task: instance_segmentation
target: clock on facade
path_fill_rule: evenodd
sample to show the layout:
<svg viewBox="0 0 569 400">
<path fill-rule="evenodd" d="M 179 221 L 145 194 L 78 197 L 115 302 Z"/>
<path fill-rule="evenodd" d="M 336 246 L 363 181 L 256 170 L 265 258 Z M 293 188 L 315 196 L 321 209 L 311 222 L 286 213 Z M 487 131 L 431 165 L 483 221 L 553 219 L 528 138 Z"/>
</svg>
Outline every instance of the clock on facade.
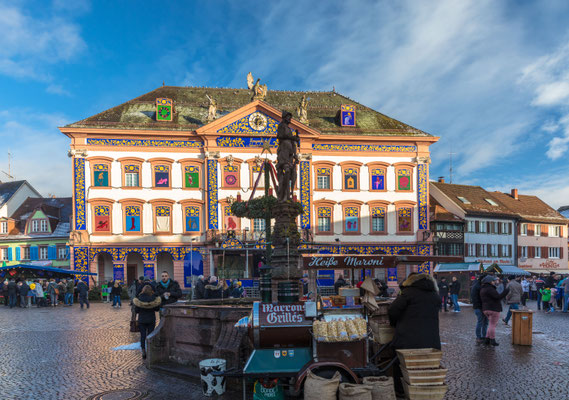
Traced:
<svg viewBox="0 0 569 400">
<path fill-rule="evenodd" d="M 267 126 L 268 122 L 266 116 L 259 112 L 254 112 L 256 113 L 252 113 L 249 117 L 249 126 L 254 130 L 259 132 L 265 130 Z"/>
</svg>

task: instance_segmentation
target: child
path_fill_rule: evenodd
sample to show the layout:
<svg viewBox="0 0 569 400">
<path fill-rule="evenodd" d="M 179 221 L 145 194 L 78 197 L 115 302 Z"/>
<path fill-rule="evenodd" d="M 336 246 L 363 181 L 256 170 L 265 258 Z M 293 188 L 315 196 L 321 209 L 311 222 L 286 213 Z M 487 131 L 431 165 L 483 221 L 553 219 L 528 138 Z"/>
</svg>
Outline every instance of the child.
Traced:
<svg viewBox="0 0 569 400">
<path fill-rule="evenodd" d="M 542 297 L 543 310 L 547 313 L 551 312 L 550 311 L 550 304 L 549 304 L 551 300 L 551 290 L 549 287 L 545 287 L 547 288 L 541 289 L 539 291 Z"/>
<path fill-rule="evenodd" d="M 549 305 L 550 307 L 550 312 L 555 312 L 555 306 L 557 302 L 556 295 L 558 291 L 558 289 L 554 287 L 551 290 L 551 297 Z"/>
</svg>

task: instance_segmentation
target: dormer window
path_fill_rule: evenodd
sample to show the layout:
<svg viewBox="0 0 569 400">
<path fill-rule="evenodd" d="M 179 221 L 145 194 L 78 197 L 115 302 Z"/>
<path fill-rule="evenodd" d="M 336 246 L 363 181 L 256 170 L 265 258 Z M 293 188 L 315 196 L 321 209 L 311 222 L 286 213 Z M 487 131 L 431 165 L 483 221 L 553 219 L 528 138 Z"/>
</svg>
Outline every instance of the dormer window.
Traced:
<svg viewBox="0 0 569 400">
<path fill-rule="evenodd" d="M 471 202 L 464 197 L 460 196 L 457 196 L 457 197 L 462 203 L 467 204 L 471 204 Z"/>
<path fill-rule="evenodd" d="M 48 232 L 48 229 L 47 220 L 43 219 L 33 219 L 31 222 L 30 233 L 35 233 Z"/>
<path fill-rule="evenodd" d="M 494 206 L 498 206 L 498 204 L 493 200 L 488 198 L 485 199 L 490 205 Z"/>
</svg>

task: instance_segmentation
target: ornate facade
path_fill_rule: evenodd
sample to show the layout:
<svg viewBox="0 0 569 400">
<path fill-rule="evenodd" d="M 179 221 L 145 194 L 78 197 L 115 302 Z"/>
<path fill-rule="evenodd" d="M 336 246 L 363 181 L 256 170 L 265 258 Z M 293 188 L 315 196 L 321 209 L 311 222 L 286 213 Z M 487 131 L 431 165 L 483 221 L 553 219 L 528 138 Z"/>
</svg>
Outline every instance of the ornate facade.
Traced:
<svg viewBox="0 0 569 400">
<path fill-rule="evenodd" d="M 430 254 L 430 245 L 425 240 L 429 224 L 428 216 L 429 147 L 437 138 L 381 114 L 334 92 L 269 92 L 263 100 L 251 100 L 249 90 L 162 87 L 125 104 L 62 128 L 62 132 L 70 138 L 73 159 L 74 215 L 71 242 L 74 269 L 99 273 L 99 279 L 133 279 L 141 275 L 155 277 L 164 268 L 188 288 L 192 275 L 199 274 L 246 278 L 255 275 L 255 255 L 264 247 L 263 220 L 242 220 L 230 215 L 229 205 L 236 198 L 248 199 L 259 173 L 259 156 L 276 161 L 276 128 L 284 110 L 291 111 L 304 94 L 310 99 L 305 112 L 309 125 L 293 119 L 291 126 L 301 138 L 296 198 L 301 202 L 304 212 L 299 218 L 303 247 L 315 251 L 338 253 Z M 154 109 L 157 99 L 171 99 L 171 120 L 157 119 Z M 386 278 L 396 282 L 398 273 L 393 268 Z M 211 98 L 216 101 L 215 117 L 209 107 Z M 343 124 L 341 109 L 350 111 Z M 429 271 L 430 265 L 419 266 L 420 271 Z M 254 196 L 263 196 L 263 189 L 258 189 Z"/>
</svg>

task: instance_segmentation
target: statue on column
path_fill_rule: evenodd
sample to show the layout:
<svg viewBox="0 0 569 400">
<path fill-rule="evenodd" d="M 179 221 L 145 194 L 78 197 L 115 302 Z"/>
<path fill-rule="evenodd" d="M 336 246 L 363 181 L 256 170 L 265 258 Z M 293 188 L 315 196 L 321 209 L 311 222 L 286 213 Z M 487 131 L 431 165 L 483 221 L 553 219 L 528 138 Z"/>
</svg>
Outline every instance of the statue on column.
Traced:
<svg viewBox="0 0 569 400">
<path fill-rule="evenodd" d="M 278 126 L 277 133 L 278 144 L 277 157 L 277 163 L 276 167 L 278 183 L 277 194 L 278 201 L 281 202 L 291 199 L 296 179 L 296 169 L 298 162 L 297 148 L 300 144 L 300 139 L 297 132 L 295 135 L 289 125 L 293 115 L 287 111 L 283 111 L 282 115 L 282 119 Z"/>
<path fill-rule="evenodd" d="M 217 104 L 216 100 L 211 97 L 207 94 L 206 93 L 206 97 L 207 97 L 209 101 L 208 110 L 208 115 L 206 120 L 208 123 L 214 121 L 216 118 L 217 108 Z"/>
</svg>

